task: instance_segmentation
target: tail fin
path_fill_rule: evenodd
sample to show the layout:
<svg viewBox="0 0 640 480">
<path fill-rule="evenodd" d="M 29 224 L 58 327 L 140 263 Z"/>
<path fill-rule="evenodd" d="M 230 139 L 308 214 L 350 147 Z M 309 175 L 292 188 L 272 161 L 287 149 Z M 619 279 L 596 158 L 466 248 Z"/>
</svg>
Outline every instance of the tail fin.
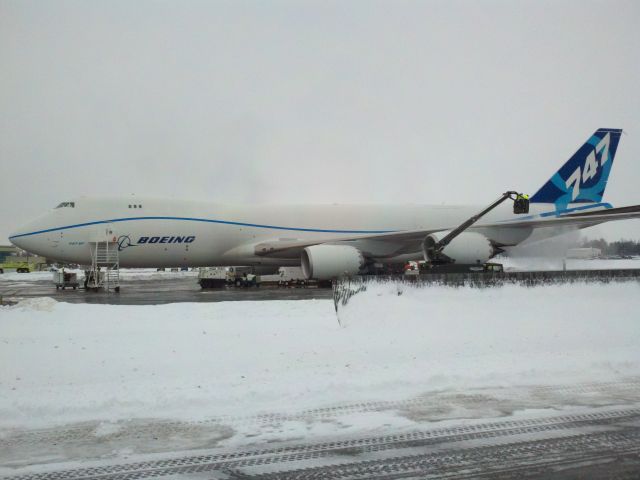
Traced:
<svg viewBox="0 0 640 480">
<path fill-rule="evenodd" d="M 602 128 L 597 130 L 561 168 L 532 196 L 530 201 L 536 203 L 555 203 L 557 211 L 565 209 L 569 203 L 580 203 L 601 202 L 612 166 L 622 131 L 621 129 L 608 129 Z"/>
</svg>

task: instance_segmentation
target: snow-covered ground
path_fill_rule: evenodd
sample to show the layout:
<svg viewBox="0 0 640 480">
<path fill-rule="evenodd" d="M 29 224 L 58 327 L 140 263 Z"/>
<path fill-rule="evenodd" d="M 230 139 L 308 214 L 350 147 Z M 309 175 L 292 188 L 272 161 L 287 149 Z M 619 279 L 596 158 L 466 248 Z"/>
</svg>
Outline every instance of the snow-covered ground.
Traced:
<svg viewBox="0 0 640 480">
<path fill-rule="evenodd" d="M 250 302 L 192 303 L 140 306 L 94 305 L 59 303 L 47 298 L 26 300 L 15 306 L 0 308 L 0 430 L 13 427 L 35 428 L 91 420 L 167 418 L 194 420 L 224 415 L 245 416 L 265 412 L 288 412 L 356 401 L 395 400 L 437 391 L 521 385 L 562 384 L 597 381 L 613 381 L 640 374 L 640 284 L 635 282 L 619 284 L 578 284 L 529 288 L 514 286 L 486 289 L 435 287 L 420 289 L 392 284 L 371 285 L 367 291 L 353 297 L 337 319 L 332 300 Z"/>
</svg>

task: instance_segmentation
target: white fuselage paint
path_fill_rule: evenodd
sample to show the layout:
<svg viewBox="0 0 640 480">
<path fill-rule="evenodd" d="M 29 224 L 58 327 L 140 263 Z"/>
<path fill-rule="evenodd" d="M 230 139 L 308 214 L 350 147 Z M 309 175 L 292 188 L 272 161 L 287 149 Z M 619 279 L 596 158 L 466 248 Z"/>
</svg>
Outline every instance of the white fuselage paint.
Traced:
<svg viewBox="0 0 640 480">
<path fill-rule="evenodd" d="M 261 242 L 284 240 L 338 240 L 361 235 L 424 229 L 448 229 L 454 227 L 484 207 L 480 206 L 373 205 L 280 205 L 235 206 L 204 202 L 155 198 L 123 197 L 119 198 L 79 198 L 74 202 L 75 206 L 56 208 L 15 232 L 10 239 L 15 245 L 28 251 L 59 261 L 90 265 L 89 241 L 120 240 L 126 235 L 131 241 L 124 240 L 119 256 L 121 267 L 216 266 L 241 265 L 299 265 L 300 258 L 266 258 L 254 254 L 254 246 Z M 523 241 L 531 234 L 532 228 L 508 228 L 508 219 L 517 218 L 511 211 L 511 203 L 507 202 L 486 216 L 476 225 L 476 229 L 499 243 L 514 245 Z M 400 256 L 394 254 L 401 247 L 390 241 L 378 242 L 374 238 L 349 243 L 361 249 L 372 258 L 396 261 L 423 257 L 418 245 L 415 250 Z M 553 211 L 553 205 L 532 204 L 531 214 Z M 483 232 L 481 224 L 505 220 L 505 229 L 490 228 Z"/>
</svg>

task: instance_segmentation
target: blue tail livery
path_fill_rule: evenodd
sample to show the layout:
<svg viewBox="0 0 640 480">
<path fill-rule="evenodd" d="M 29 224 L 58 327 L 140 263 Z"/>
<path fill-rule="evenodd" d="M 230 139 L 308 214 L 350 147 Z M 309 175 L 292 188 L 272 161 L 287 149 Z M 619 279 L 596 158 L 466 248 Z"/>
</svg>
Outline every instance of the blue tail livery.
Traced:
<svg viewBox="0 0 640 480">
<path fill-rule="evenodd" d="M 620 138 L 623 129 L 612 129 L 600 128 L 578 150 L 531 198 L 531 202 L 538 203 L 552 203 L 556 205 L 556 210 L 565 210 L 570 203 L 601 203 Z"/>
</svg>

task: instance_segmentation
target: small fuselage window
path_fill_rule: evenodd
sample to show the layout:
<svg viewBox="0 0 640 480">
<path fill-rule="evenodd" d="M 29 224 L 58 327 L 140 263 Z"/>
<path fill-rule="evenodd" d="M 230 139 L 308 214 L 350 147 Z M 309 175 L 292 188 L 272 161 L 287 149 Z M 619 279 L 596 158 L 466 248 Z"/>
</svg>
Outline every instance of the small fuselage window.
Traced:
<svg viewBox="0 0 640 480">
<path fill-rule="evenodd" d="M 75 208 L 75 202 L 62 202 L 56 207 L 55 207 L 56 209 L 61 208 Z"/>
</svg>

